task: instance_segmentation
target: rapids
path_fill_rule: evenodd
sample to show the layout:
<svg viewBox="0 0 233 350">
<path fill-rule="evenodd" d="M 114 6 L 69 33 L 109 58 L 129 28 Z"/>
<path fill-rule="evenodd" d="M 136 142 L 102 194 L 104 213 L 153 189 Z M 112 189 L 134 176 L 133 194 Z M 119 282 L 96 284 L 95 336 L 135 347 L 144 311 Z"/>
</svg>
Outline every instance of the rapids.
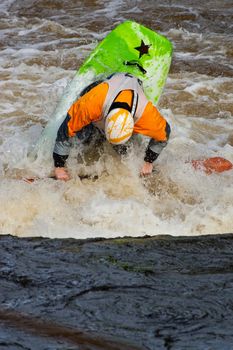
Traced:
<svg viewBox="0 0 233 350">
<path fill-rule="evenodd" d="M 62 238 L 72 237 L 79 238 L 153 235 L 161 234 L 182 235 L 219 234 L 233 231 L 233 171 L 208 176 L 200 171 L 194 171 L 188 161 L 204 157 L 221 156 L 233 162 L 233 2 L 228 0 L 213 0 L 206 2 L 191 0 L 140 1 L 92 0 L 79 1 L 71 0 L 1 0 L 0 9 L 0 75 L 1 79 L 0 100 L 0 177 L 0 233 L 21 236 L 39 236 Z M 106 143 L 97 153 L 90 149 L 81 154 L 77 163 L 77 150 L 73 149 L 68 165 L 72 175 L 72 180 L 64 183 L 49 179 L 28 184 L 21 180 L 22 176 L 49 173 L 53 168 L 50 160 L 32 162 L 28 155 L 37 143 L 44 128 L 57 105 L 66 86 L 73 77 L 76 70 L 100 40 L 119 23 L 128 19 L 135 20 L 168 37 L 174 45 L 174 53 L 172 65 L 158 108 L 171 124 L 172 132 L 169 144 L 156 162 L 154 174 L 150 178 L 142 179 L 138 176 L 143 157 L 143 147 L 136 146 L 125 159 L 120 159 Z M 91 177 L 80 180 L 79 175 Z"/>
</svg>

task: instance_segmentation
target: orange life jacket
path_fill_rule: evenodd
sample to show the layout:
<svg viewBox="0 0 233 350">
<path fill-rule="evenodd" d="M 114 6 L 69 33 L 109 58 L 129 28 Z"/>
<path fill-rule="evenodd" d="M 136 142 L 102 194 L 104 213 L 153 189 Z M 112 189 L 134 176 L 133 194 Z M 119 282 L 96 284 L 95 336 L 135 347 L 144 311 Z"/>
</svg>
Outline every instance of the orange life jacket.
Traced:
<svg viewBox="0 0 233 350">
<path fill-rule="evenodd" d="M 68 133 L 70 137 L 75 136 L 75 134 L 85 126 L 92 123 L 103 131 L 106 116 L 113 102 L 127 103 L 132 110 L 131 112 L 134 118 L 135 123 L 134 128 L 134 133 L 141 134 L 148 136 L 158 141 L 167 141 L 166 128 L 166 121 L 159 112 L 152 102 L 148 101 L 137 79 L 128 74 L 118 73 L 108 79 L 93 88 L 88 92 L 79 98 L 70 108 L 68 112 L 70 119 L 68 123 Z"/>
</svg>

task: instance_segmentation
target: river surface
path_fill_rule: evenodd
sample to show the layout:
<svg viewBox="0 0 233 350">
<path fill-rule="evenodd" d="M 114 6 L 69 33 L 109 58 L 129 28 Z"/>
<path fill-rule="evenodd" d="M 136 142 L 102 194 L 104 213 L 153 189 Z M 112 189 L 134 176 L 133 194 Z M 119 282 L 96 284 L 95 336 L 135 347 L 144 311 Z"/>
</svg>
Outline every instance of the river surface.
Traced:
<svg viewBox="0 0 233 350">
<path fill-rule="evenodd" d="M 233 171 L 208 176 L 201 171 L 194 171 L 189 160 L 215 156 L 222 156 L 233 162 L 233 0 L 209 1 L 145 1 L 111 1 L 9 0 L 2 0 L 0 6 L 0 75 L 1 79 L 0 100 L 0 176 L 0 221 L 1 233 L 23 236 L 74 237 L 78 238 L 152 235 L 162 234 L 181 235 L 194 235 L 233 232 L 233 185 Z M 143 157 L 143 149 L 134 149 L 126 159 L 120 160 L 106 144 L 104 150 L 97 158 L 95 153 L 91 162 L 77 164 L 74 153 L 68 163 L 73 179 L 67 183 L 60 183 L 50 179 L 29 185 L 20 180 L 21 176 L 43 173 L 51 168 L 51 163 L 44 162 L 33 171 L 27 155 L 40 138 L 41 133 L 51 116 L 67 84 L 73 77 L 76 70 L 97 44 L 116 25 L 127 19 L 135 20 L 166 36 L 172 41 L 174 48 L 173 61 L 164 91 L 158 107 L 172 126 L 171 141 L 156 163 L 155 172 L 150 178 L 143 180 L 138 175 Z M 79 180 L 79 175 L 93 175 L 94 179 Z"/>
<path fill-rule="evenodd" d="M 233 235 L 210 235 L 198 237 L 185 237 L 159 236 L 148 238 L 78 240 L 70 239 L 20 238 L 0 235 L 0 350 L 233 350 L 233 336 L 232 328 L 233 320 L 233 266 L 232 262 L 233 244 Z"/>
</svg>

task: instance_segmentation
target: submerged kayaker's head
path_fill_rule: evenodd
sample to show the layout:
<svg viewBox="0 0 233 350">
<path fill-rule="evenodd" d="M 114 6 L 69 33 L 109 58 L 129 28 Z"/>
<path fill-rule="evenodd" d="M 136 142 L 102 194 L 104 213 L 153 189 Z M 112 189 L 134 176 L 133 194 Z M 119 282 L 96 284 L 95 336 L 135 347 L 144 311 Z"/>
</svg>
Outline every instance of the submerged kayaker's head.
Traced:
<svg viewBox="0 0 233 350">
<path fill-rule="evenodd" d="M 120 144 L 124 144 L 132 136 L 134 127 L 134 120 L 131 114 L 128 110 L 121 108 L 116 108 L 112 110 L 111 110 L 109 114 L 107 115 L 105 123 L 105 132 L 107 140 L 112 144 L 116 145 Z"/>
</svg>

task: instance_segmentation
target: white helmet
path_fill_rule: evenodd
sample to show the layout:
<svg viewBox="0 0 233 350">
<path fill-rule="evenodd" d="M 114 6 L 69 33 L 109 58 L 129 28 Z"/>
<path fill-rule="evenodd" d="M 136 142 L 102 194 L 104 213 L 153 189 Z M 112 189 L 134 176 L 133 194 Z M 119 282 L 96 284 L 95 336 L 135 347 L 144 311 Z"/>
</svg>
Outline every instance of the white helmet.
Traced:
<svg viewBox="0 0 233 350">
<path fill-rule="evenodd" d="M 105 123 L 105 132 L 107 140 L 112 144 L 122 144 L 126 142 L 132 135 L 134 126 L 134 121 L 132 116 L 130 112 L 125 109 L 121 108 L 118 108 L 114 109 L 107 115 Z"/>
</svg>

